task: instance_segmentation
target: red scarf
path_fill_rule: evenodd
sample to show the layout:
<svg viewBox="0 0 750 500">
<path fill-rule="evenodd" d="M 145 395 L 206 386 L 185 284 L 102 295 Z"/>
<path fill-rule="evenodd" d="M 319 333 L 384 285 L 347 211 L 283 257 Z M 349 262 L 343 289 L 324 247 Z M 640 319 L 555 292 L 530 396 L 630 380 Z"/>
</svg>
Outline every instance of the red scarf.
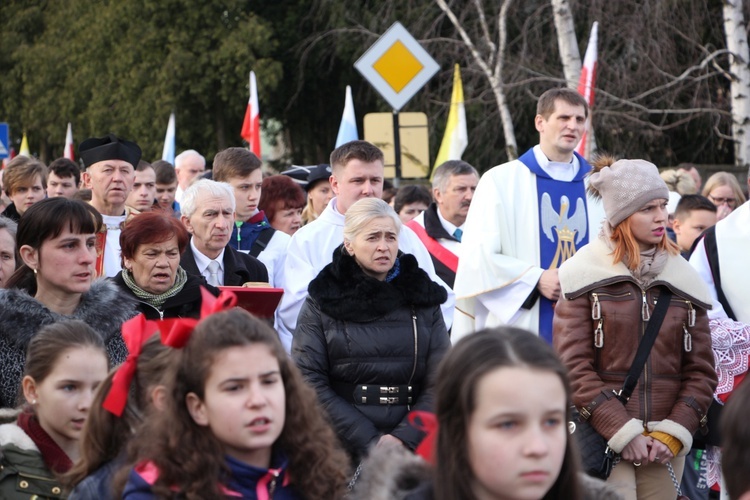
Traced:
<svg viewBox="0 0 750 500">
<path fill-rule="evenodd" d="M 249 224 L 253 224 L 258 223 L 263 221 L 265 217 L 265 214 L 263 210 L 260 210 L 258 213 L 253 216 L 247 221 Z"/>
<path fill-rule="evenodd" d="M 71 460 L 66 454 L 41 426 L 33 412 L 25 411 L 18 416 L 17 420 L 17 424 L 33 441 L 40 451 L 43 460 L 47 468 L 58 474 L 62 474 L 68 471 L 73 465 Z"/>
</svg>

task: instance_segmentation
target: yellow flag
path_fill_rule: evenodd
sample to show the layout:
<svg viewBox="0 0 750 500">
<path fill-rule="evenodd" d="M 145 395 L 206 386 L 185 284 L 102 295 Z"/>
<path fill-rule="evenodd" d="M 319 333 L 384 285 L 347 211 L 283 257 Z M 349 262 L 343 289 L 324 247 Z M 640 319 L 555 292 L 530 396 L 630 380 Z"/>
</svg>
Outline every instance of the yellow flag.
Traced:
<svg viewBox="0 0 750 500">
<path fill-rule="evenodd" d="M 24 132 L 20 148 L 19 155 L 24 155 L 29 157 L 31 156 L 28 144 L 26 133 Z"/>
<path fill-rule="evenodd" d="M 456 63 L 454 71 L 454 81 L 451 102 L 445 133 L 434 166 L 433 171 L 444 162 L 450 160 L 459 160 L 468 143 L 468 137 L 462 84 L 459 65 Z"/>
</svg>

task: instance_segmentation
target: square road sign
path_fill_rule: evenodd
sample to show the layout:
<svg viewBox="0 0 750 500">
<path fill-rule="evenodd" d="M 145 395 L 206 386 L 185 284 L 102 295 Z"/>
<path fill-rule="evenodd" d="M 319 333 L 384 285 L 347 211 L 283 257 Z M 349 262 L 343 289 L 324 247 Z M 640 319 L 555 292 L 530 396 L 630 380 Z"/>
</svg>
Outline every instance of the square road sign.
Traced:
<svg viewBox="0 0 750 500">
<path fill-rule="evenodd" d="M 425 84 L 439 69 L 438 63 L 424 50 L 416 39 L 397 21 L 361 56 L 354 66 L 396 111 L 400 110 Z"/>
<path fill-rule="evenodd" d="M 8 123 L 0 123 L 0 159 L 4 159 L 9 157 L 10 152 L 9 139 L 9 130 Z"/>
</svg>

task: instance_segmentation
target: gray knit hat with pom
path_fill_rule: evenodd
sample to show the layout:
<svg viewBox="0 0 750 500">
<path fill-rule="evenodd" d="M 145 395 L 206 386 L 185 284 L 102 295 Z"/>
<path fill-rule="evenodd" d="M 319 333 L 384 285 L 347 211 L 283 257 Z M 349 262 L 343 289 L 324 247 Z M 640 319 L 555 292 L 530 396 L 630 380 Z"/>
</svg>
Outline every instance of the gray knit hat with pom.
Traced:
<svg viewBox="0 0 750 500">
<path fill-rule="evenodd" d="M 665 182 L 661 179 L 657 167 L 653 164 L 644 160 L 636 160 L 622 159 L 602 168 L 598 171 L 591 173 L 589 181 L 590 187 L 601 196 L 606 216 L 610 224 L 614 227 L 651 201 L 658 199 L 669 200 L 669 191 Z"/>
</svg>

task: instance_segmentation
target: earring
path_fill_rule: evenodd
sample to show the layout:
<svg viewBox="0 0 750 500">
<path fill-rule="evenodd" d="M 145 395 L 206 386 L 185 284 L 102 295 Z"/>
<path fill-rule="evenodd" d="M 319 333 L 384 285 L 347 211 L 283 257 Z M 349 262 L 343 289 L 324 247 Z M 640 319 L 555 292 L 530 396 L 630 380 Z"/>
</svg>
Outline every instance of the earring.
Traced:
<svg viewBox="0 0 750 500">
<path fill-rule="evenodd" d="M 36 405 L 36 399 L 33 399 L 31 403 L 32 405 Z"/>
<path fill-rule="evenodd" d="M 37 275 L 38 273 L 37 269 L 35 268 L 32 269 L 34 274 Z"/>
</svg>

